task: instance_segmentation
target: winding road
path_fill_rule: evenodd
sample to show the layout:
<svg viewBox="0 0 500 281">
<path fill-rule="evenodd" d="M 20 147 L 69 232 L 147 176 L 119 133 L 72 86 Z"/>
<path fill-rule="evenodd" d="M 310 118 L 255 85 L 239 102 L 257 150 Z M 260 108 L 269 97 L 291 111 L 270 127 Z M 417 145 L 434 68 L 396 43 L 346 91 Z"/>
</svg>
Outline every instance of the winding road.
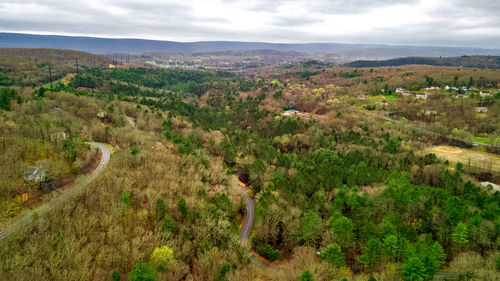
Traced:
<svg viewBox="0 0 500 281">
<path fill-rule="evenodd" d="M 47 203 L 33 210 L 31 214 L 27 214 L 10 225 L 1 231 L 0 232 L 0 240 L 1 240 L 16 232 L 36 219 L 36 218 L 44 215 L 54 208 L 60 205 L 75 195 L 90 183 L 102 172 L 109 162 L 111 154 L 109 147 L 104 144 L 92 142 L 88 142 L 87 144 L 100 150 L 101 154 L 101 159 L 97 168 L 89 175 L 78 179 L 75 185 Z"/>
<path fill-rule="evenodd" d="M 240 240 L 243 245 L 247 247 L 248 241 L 249 236 L 253 225 L 254 217 L 254 211 L 253 198 L 246 193 L 247 186 L 239 180 L 240 189 L 243 194 L 245 201 L 247 212 L 241 231 L 241 235 Z M 250 254 L 250 260 L 257 265 L 262 268 L 268 270 L 273 270 L 272 265 L 268 262 L 262 259 L 252 252 Z"/>
</svg>

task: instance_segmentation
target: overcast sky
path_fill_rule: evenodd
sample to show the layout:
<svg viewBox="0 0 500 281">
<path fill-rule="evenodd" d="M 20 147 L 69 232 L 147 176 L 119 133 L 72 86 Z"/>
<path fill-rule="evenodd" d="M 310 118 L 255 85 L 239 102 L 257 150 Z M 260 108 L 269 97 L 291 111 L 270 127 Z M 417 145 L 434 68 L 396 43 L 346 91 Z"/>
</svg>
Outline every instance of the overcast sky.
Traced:
<svg viewBox="0 0 500 281">
<path fill-rule="evenodd" d="M 0 32 L 94 36 L 118 38 L 137 38 L 182 41 L 226 40 L 297 43 L 316 42 L 355 43 L 371 43 L 415 45 L 465 46 L 500 48 L 500 0 L 247 0 L 185 0 L 179 1 L 162 0 L 0 0 Z"/>
</svg>

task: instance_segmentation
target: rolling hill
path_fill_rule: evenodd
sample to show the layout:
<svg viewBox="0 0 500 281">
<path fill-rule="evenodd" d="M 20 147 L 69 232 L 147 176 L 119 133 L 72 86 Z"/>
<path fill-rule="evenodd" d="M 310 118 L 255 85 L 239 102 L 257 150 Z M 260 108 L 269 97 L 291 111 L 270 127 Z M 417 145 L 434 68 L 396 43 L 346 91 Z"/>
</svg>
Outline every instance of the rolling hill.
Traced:
<svg viewBox="0 0 500 281">
<path fill-rule="evenodd" d="M 118 39 L 87 37 L 80 37 L 49 35 L 41 35 L 10 33 L 0 33 L 0 48 L 12 47 L 19 48 L 50 48 L 79 50 L 97 54 L 112 53 L 136 53 L 152 51 L 163 51 L 187 53 L 196 52 L 206 52 L 256 50 L 274 50 L 304 52 L 344 52 L 352 50 L 357 58 L 365 58 L 374 53 L 389 53 L 384 57 L 395 57 L 406 56 L 410 53 L 427 56 L 487 55 L 500 55 L 500 49 L 463 48 L 455 47 L 404 46 L 365 44 L 319 43 L 290 44 L 284 43 L 221 41 L 182 42 L 136 39 Z"/>
<path fill-rule="evenodd" d="M 53 49 L 31 48 L 0 48 L 0 83 L 7 85 L 14 83 L 20 85 L 31 86 L 49 82 L 49 63 L 52 67 L 52 72 L 53 80 L 59 79 L 68 73 L 76 71 L 76 59 L 78 59 L 78 63 L 80 67 L 103 67 L 108 65 L 112 60 L 108 58 L 101 56 L 80 51 Z"/>
</svg>

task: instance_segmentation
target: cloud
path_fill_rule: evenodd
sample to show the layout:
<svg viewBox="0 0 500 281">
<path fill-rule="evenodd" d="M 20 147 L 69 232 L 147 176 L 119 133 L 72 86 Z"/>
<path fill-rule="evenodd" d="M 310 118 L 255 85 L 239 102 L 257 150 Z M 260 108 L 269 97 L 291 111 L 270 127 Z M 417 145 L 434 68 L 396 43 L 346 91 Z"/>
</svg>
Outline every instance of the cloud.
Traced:
<svg viewBox="0 0 500 281">
<path fill-rule="evenodd" d="M 468 0 L 256 0 L 252 1 L 236 0 L 155 0 L 151 1 L 137 0 L 85 0 L 78 1 L 56 0 L 3 0 L 0 4 L 0 31 L 48 34 L 77 35 L 122 38 L 141 38 L 182 41 L 217 40 L 285 42 L 329 42 L 437 45 L 450 46 L 474 46 L 496 48 L 500 47 L 500 1 L 476 0 L 472 2 Z"/>
</svg>

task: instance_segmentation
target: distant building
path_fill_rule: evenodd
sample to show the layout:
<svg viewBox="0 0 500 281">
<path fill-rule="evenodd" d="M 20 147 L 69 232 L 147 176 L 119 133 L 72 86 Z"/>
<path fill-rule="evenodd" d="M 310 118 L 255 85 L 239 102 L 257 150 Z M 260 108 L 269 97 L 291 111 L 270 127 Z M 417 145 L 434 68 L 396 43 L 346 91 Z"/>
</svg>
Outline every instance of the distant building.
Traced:
<svg viewBox="0 0 500 281">
<path fill-rule="evenodd" d="M 59 142 L 63 141 L 67 139 L 67 137 L 65 133 L 66 132 L 56 132 L 58 133 L 54 133 L 50 135 L 50 140 L 53 142 Z"/>
<path fill-rule="evenodd" d="M 155 142 L 152 147 L 152 149 L 157 151 L 164 150 L 165 148 L 161 142 Z"/>
<path fill-rule="evenodd" d="M 388 101 L 384 100 L 382 100 L 381 102 L 380 100 L 380 105 L 384 107 L 387 106 L 388 106 Z"/>
<path fill-rule="evenodd" d="M 491 93 L 488 91 L 480 91 L 479 95 L 482 97 L 487 97 L 491 96 Z"/>
<path fill-rule="evenodd" d="M 428 97 L 428 93 L 417 93 L 416 95 L 416 99 L 421 100 L 426 100 Z"/>
<path fill-rule="evenodd" d="M 403 88 L 397 88 L 396 87 L 395 92 L 403 96 L 410 96 L 411 94 L 411 92 Z"/>
<path fill-rule="evenodd" d="M 97 117 L 101 119 L 105 119 L 107 115 L 105 111 L 102 111 L 97 113 Z"/>
<path fill-rule="evenodd" d="M 486 107 L 476 107 L 475 110 L 477 113 L 486 113 L 488 112 L 488 108 Z"/>
<path fill-rule="evenodd" d="M 425 90 L 440 90 L 440 87 L 434 86 L 430 86 L 432 87 L 427 87 L 423 89 Z"/>
<path fill-rule="evenodd" d="M 358 100 L 364 101 L 367 100 L 367 96 L 362 94 L 360 95 L 358 95 Z"/>
</svg>

